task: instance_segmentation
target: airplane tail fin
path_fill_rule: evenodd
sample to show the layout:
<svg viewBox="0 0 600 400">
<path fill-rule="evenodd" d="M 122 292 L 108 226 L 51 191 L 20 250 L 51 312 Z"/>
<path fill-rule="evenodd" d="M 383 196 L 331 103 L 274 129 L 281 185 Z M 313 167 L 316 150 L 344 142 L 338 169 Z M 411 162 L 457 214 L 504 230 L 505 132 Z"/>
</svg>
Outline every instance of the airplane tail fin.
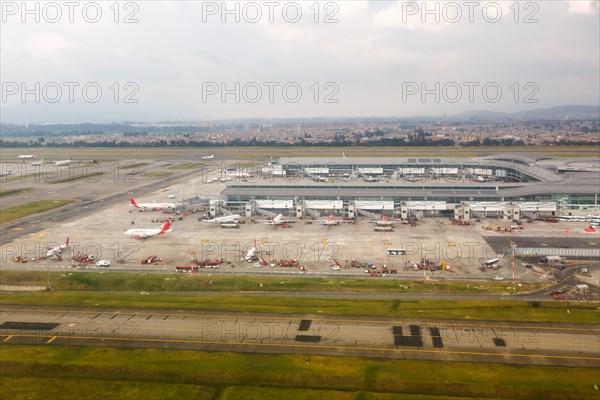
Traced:
<svg viewBox="0 0 600 400">
<path fill-rule="evenodd" d="M 281 222 L 283 218 L 283 215 L 282 214 L 278 214 L 277 216 L 273 218 L 272 222 L 275 224 L 277 224 Z"/>
<path fill-rule="evenodd" d="M 70 239 L 68 236 L 66 239 L 65 246 L 68 246 L 69 245 L 69 241 Z"/>
<path fill-rule="evenodd" d="M 584 231 L 590 233 L 596 233 L 597 231 L 595 227 L 591 224 L 587 227 L 589 228 L 585 228 Z"/>
<path fill-rule="evenodd" d="M 328 220 L 330 222 L 332 222 L 334 220 L 334 216 L 333 215 L 329 215 Z"/>
<path fill-rule="evenodd" d="M 137 208 L 140 208 L 136 202 L 133 197 L 130 197 L 130 201 L 131 205 Z"/>
<path fill-rule="evenodd" d="M 169 219 L 163 226 L 161 230 L 158 234 L 159 235 L 166 233 L 169 229 L 171 225 L 171 221 Z"/>
</svg>

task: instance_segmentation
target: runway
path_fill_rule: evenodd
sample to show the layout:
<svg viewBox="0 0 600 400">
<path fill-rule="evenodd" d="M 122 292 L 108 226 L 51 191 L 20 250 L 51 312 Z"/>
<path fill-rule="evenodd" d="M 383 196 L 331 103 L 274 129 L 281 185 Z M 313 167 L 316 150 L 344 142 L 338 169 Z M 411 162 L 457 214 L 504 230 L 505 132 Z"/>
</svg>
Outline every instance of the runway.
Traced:
<svg viewBox="0 0 600 400">
<path fill-rule="evenodd" d="M 2 226 L 2 234 L 0 238 L 0 246 L 26 235 L 41 231 L 56 224 L 56 221 L 64 222 L 81 217 L 82 209 L 87 213 L 92 213 L 118 202 L 127 203 L 128 191 L 135 189 L 137 195 L 142 196 L 148 193 L 159 189 L 167 184 L 173 184 L 174 180 L 178 181 L 191 175 L 198 173 L 199 167 L 182 172 L 179 172 L 176 178 L 170 177 L 149 181 L 140 180 L 122 187 L 115 194 L 115 189 L 120 187 L 112 181 L 97 183 L 104 185 L 100 188 L 101 193 L 94 195 L 86 195 L 86 190 L 89 190 L 90 183 L 83 181 L 77 181 L 61 184 L 61 191 L 69 193 L 76 201 L 71 204 L 55 209 L 21 218 L 15 221 L 7 223 Z M 106 196 L 105 192 L 110 194 Z"/>
<path fill-rule="evenodd" d="M 418 319 L 397 319 L 308 315 L 295 315 L 174 312 L 143 310 L 115 310 L 3 306 L 0 310 L 0 340 L 2 344 L 73 345 L 178 349 L 270 353 L 307 354 L 427 360 L 568 366 L 600 368 L 600 328 L 596 325 L 538 324 L 528 323 Z"/>
</svg>

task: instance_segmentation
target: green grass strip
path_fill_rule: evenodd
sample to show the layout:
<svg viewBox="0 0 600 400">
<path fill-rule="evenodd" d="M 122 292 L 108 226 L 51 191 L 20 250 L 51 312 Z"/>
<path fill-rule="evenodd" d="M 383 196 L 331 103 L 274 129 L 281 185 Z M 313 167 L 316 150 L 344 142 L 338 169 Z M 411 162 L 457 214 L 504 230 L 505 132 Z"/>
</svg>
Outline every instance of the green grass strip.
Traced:
<svg viewBox="0 0 600 400">
<path fill-rule="evenodd" d="M 43 212 L 67 205 L 73 202 L 73 200 L 41 200 L 14 207 L 9 208 L 0 211 L 0 222 L 1 224 L 19 219 L 23 217 Z"/>
<path fill-rule="evenodd" d="M 143 177 L 154 178 L 158 178 L 165 177 L 169 176 L 173 174 L 172 172 L 161 171 L 159 172 L 149 172 L 139 175 Z"/>
<path fill-rule="evenodd" d="M 127 386 L 137 383 L 183 385 L 181 390 L 188 390 L 185 385 L 198 385 L 215 388 L 225 388 L 222 393 L 224 399 L 241 398 L 247 399 L 262 398 L 262 394 L 290 391 L 286 397 L 271 397 L 288 399 L 315 398 L 324 398 L 333 391 L 344 392 L 376 392 L 372 397 L 369 393 L 356 393 L 354 399 L 385 399 L 394 398 L 379 394 L 394 394 L 400 398 L 405 394 L 414 395 L 477 398 L 543 399 L 581 399 L 596 398 L 598 393 L 593 386 L 600 384 L 600 379 L 596 369 L 537 366 L 524 366 L 431 361 L 372 359 L 321 356 L 248 354 L 172 350 L 100 348 L 91 347 L 2 345 L 0 349 L 1 375 L 9 381 L 15 378 L 40 379 L 40 390 L 44 379 L 64 379 L 67 392 L 84 394 L 85 386 L 78 383 L 81 379 L 119 382 Z M 332 398 L 347 399 L 341 394 Z M 234 386 L 248 387 L 240 390 Z M 169 395 L 164 398 L 179 398 Z"/>
<path fill-rule="evenodd" d="M 174 165 L 169 167 L 169 169 L 178 170 L 192 169 L 195 168 L 199 167 L 203 165 L 202 163 L 188 162 L 190 163 L 186 163 Z"/>
<path fill-rule="evenodd" d="M 0 271 L 0 283 L 7 285 L 46 285 L 57 291 L 73 290 L 84 291 L 149 291 L 156 292 L 167 291 L 238 292 L 242 291 L 293 292 L 360 293 L 405 293 L 472 294 L 482 295 L 491 294 L 511 294 L 510 282 L 471 282 L 449 281 L 432 281 L 425 283 L 421 281 L 406 281 L 378 278 L 292 277 L 239 276 L 196 274 L 168 274 L 110 273 L 110 269 L 102 274 L 95 274 L 73 270 L 67 273 L 45 271 L 43 275 L 36 271 Z M 523 283 L 520 291 L 525 292 L 545 287 L 548 283 Z"/>
<path fill-rule="evenodd" d="M 16 189 L 0 191 L 0 198 L 3 197 L 19 194 L 28 192 L 32 190 L 32 188 L 23 188 L 21 189 Z"/>
<path fill-rule="evenodd" d="M 251 312 L 258 313 L 336 315 L 343 316 L 364 316 L 394 318 L 431 318 L 440 319 L 502 321 L 542 322 L 584 324 L 597 324 L 600 318 L 600 313 L 597 304 L 589 303 L 582 304 L 541 302 L 528 302 L 493 300 L 479 301 L 419 300 L 326 299 L 312 298 L 269 297 L 234 295 L 166 295 L 71 293 L 38 292 L 25 294 L 1 294 L 0 300 L 3 305 L 18 305 L 37 306 L 115 308 L 210 311 L 221 312 Z"/>
</svg>

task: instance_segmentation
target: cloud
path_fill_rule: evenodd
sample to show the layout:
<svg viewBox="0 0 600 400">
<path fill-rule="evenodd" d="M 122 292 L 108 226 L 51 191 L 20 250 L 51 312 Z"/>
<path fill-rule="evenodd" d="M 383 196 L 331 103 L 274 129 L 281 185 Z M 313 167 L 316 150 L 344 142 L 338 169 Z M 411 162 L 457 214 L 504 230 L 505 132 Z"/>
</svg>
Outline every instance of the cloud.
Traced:
<svg viewBox="0 0 600 400">
<path fill-rule="evenodd" d="M 600 2 L 597 0 L 567 0 L 568 4 L 568 11 L 573 14 L 586 14 L 590 15 L 598 13 L 600 9 Z"/>
<path fill-rule="evenodd" d="M 44 34 L 37 35 L 29 40 L 27 44 L 28 49 L 34 57 L 39 58 L 47 57 L 56 55 L 56 53 L 69 47 L 71 42 L 61 35 L 48 33 L 42 33 Z"/>
<path fill-rule="evenodd" d="M 140 113 L 146 112 L 149 118 L 202 115 L 204 119 L 229 117 L 352 116 L 431 114 L 459 112 L 469 109 L 487 108 L 497 111 L 516 111 L 528 105 L 513 102 L 458 104 L 428 102 L 400 103 L 402 82 L 445 82 L 494 81 L 503 82 L 506 100 L 510 98 L 512 83 L 535 81 L 540 85 L 540 100 L 549 105 L 590 103 L 598 98 L 599 21 L 585 16 L 598 12 L 598 1 L 477 2 L 470 21 L 466 2 L 456 1 L 463 15 L 455 24 L 444 19 L 451 15 L 451 2 L 435 2 L 443 17 L 436 23 L 435 15 L 418 13 L 405 14 L 408 1 L 337 1 L 301 2 L 302 20 L 292 23 L 282 18 L 283 3 L 274 11 L 275 23 L 268 22 L 266 7 L 261 22 L 251 23 L 243 18 L 237 23 L 231 14 L 224 23 L 221 13 L 204 18 L 201 2 L 139 2 L 135 24 L 114 23 L 110 2 L 102 2 L 104 19 L 96 24 L 89 24 L 76 15 L 76 23 L 23 23 L 16 15 L 2 26 L 0 67 L 3 81 L 28 82 L 98 81 L 105 88 L 133 81 L 139 85 Z M 202 85 L 206 82 L 226 82 L 229 88 L 235 83 L 260 82 L 300 82 L 307 100 L 313 97 L 313 83 L 319 83 L 322 97 L 327 81 L 339 85 L 339 104 L 333 105 L 309 101 L 294 103 L 202 102 Z M 482 16 L 487 3 L 500 6 L 502 17 L 495 24 Z M 131 11 L 122 8 L 120 16 L 124 17 Z M 488 17 L 498 10 L 489 8 Z M 334 23 L 323 23 L 327 16 Z M 423 0 L 410 3 L 422 6 Z"/>
</svg>

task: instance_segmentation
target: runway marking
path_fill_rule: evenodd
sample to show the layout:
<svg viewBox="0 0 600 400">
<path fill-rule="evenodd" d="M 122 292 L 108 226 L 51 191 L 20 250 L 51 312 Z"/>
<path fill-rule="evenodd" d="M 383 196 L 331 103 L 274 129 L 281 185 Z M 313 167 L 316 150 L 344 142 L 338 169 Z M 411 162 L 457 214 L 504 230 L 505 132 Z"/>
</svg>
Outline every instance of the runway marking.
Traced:
<svg viewBox="0 0 600 400">
<path fill-rule="evenodd" d="M 37 234 L 30 237 L 33 239 L 36 239 L 45 237 L 46 236 L 48 235 L 45 233 L 39 233 L 41 234 Z"/>
<path fill-rule="evenodd" d="M 409 317 L 407 322 L 415 321 L 424 326 L 445 324 L 460 327 L 466 327 L 471 328 L 475 326 L 487 326 L 492 325 L 499 328 L 509 328 L 546 330 L 567 331 L 600 332 L 600 327 L 596 328 L 560 327 L 556 327 L 529 325 L 519 325 L 518 321 L 515 325 L 501 325 L 495 321 L 475 320 L 467 322 L 454 322 L 446 320 L 424 322 L 417 318 L 411 319 Z M 278 320 L 287 321 L 296 319 L 297 315 L 290 315 L 289 317 L 252 315 L 244 316 L 221 315 L 207 314 L 190 314 L 168 313 L 153 313 L 152 316 L 158 316 L 173 317 L 192 317 L 215 318 L 233 318 L 267 320 Z M 58 310 L 28 309 L 17 309 L 12 311 L 20 312 L 67 313 L 114 315 L 113 318 L 116 316 L 114 311 Z M 385 325 L 390 324 L 397 324 L 400 319 L 407 319 L 403 317 L 398 319 L 382 320 L 340 319 L 313 319 L 313 321 L 317 321 L 345 323 L 358 323 L 381 324 Z M 4 311 L 0 307 L 0 312 Z M 121 312 L 116 312 L 116 314 L 121 314 Z"/>
<path fill-rule="evenodd" d="M 218 342 L 186 339 L 167 339 L 151 338 L 99 337 L 69 336 L 58 335 L 53 337 L 52 340 L 66 338 L 73 340 L 118 341 L 145 342 L 176 343 L 202 344 L 211 345 L 231 345 L 275 347 L 309 348 L 316 349 L 347 350 L 372 351 L 390 352 L 401 353 L 432 353 L 440 355 L 448 355 L 452 354 L 457 355 L 490 356 L 526 357 L 548 359 L 570 359 L 594 361 L 600 361 L 600 357 L 573 356 L 563 355 L 518 354 L 510 353 L 499 353 L 479 352 L 418 349 L 376 348 L 378 347 L 350 347 L 326 345 L 317 345 L 297 344 L 291 343 L 287 344 L 265 343 Z M 39 338 L 39 335 L 23 334 L 10 336 Z"/>
<path fill-rule="evenodd" d="M 20 227 L 16 227 L 11 230 L 16 231 L 20 231 L 24 229 L 25 228 Z"/>
<path fill-rule="evenodd" d="M 7 342 L 9 340 L 13 337 L 13 335 L 9 335 L 8 337 L 3 340 L 3 342 Z"/>
</svg>

